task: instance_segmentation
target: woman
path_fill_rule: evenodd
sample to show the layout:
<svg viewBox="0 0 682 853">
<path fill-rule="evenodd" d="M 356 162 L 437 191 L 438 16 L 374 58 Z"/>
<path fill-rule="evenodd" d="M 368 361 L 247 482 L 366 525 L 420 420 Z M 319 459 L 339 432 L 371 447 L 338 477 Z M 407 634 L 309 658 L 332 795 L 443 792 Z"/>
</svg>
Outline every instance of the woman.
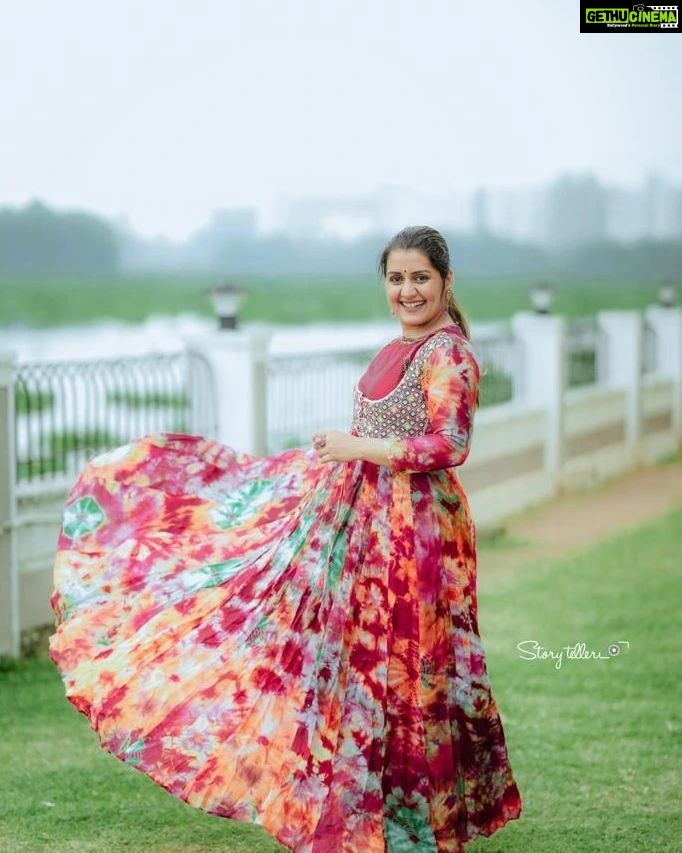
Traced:
<svg viewBox="0 0 682 853">
<path fill-rule="evenodd" d="M 89 719 L 103 746 L 190 804 L 217 815 L 257 823 L 295 853 L 451 853 L 479 834 L 489 835 L 521 814 L 521 799 L 508 760 L 502 724 L 490 688 L 477 622 L 475 528 L 456 470 L 468 457 L 480 375 L 464 319 L 452 295 L 453 274 L 443 236 L 428 227 L 401 231 L 384 250 L 380 263 L 388 301 L 403 333 L 379 352 L 357 385 L 352 431 L 322 430 L 313 437 L 313 447 L 259 458 L 200 437 L 167 433 L 146 436 L 90 461 L 69 495 L 57 549 L 53 603 L 58 625 L 50 640 L 50 654 L 63 676 L 68 698 Z"/>
</svg>

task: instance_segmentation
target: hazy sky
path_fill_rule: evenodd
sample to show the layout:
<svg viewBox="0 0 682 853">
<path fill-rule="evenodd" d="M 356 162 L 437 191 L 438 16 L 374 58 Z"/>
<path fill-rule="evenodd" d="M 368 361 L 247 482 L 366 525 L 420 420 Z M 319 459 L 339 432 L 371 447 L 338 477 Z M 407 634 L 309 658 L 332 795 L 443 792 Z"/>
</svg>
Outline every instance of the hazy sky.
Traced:
<svg viewBox="0 0 682 853">
<path fill-rule="evenodd" d="M 473 190 L 477 185 L 516 186 L 541 183 L 562 171 L 594 170 L 603 180 L 634 186 L 652 171 L 682 183 L 680 84 L 682 77 L 682 34 L 580 34 L 578 0 L 496 0 L 480 3 L 445 0 L 157 0 L 0 0 L 0 204 L 22 204 L 36 196 L 59 207 L 87 207 L 112 216 L 126 212 L 141 233 L 182 237 L 203 223 L 213 207 L 249 205 L 267 210 L 278 198 L 294 195 L 368 192 L 383 184 L 401 184 L 433 194 Z"/>
</svg>

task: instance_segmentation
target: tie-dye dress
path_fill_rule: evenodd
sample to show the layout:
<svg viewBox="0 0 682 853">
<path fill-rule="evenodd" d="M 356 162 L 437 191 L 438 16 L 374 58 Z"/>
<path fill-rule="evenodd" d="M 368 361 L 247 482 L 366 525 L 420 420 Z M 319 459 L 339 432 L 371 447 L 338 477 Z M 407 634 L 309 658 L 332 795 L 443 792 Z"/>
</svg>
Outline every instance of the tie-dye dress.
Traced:
<svg viewBox="0 0 682 853">
<path fill-rule="evenodd" d="M 491 834 L 521 813 L 521 798 L 509 763 L 502 724 L 492 695 L 477 623 L 475 526 L 456 469 L 469 455 L 479 370 L 471 345 L 455 325 L 432 334 L 412 350 L 394 389 L 374 400 L 363 381 L 355 388 L 352 434 L 383 437 L 390 464 L 320 462 L 314 449 L 294 449 L 262 458 L 200 436 L 172 433 L 149 434 L 90 460 L 65 503 L 55 561 L 52 603 L 57 623 L 49 652 L 62 676 L 69 701 L 88 718 L 103 747 L 191 805 L 226 818 L 256 823 L 294 853 L 454 853 L 470 838 Z M 381 375 L 396 348 L 392 343 L 379 352 L 364 378 Z"/>
</svg>

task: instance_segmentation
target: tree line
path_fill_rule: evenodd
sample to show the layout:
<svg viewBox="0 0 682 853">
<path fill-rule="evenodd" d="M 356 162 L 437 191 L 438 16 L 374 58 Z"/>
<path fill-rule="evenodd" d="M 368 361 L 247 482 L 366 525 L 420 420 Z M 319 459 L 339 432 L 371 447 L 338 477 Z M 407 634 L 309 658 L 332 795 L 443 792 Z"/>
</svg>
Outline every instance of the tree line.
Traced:
<svg viewBox="0 0 682 853">
<path fill-rule="evenodd" d="M 45 273 L 66 274 L 111 274 L 119 271 L 120 242 L 114 229 L 106 220 L 87 212 L 56 212 L 36 200 L 22 209 L 0 208 L 0 273 L 7 274 Z"/>
<path fill-rule="evenodd" d="M 350 242 L 296 238 L 283 234 L 262 235 L 255 232 L 235 236 L 228 231 L 202 232 L 180 244 L 165 239 L 145 240 L 129 231 L 123 231 L 104 218 L 88 212 L 56 212 L 40 202 L 33 202 L 22 209 L 0 208 L 0 275 L 107 275 L 157 271 L 199 273 L 228 278 L 243 275 L 312 275 L 329 278 L 370 274 L 376 268 L 377 256 L 390 235 L 378 232 Z M 682 238 L 665 240 L 644 239 L 629 243 L 603 239 L 552 250 L 532 244 L 515 242 L 487 232 L 457 233 L 443 229 L 451 248 L 453 266 L 459 275 L 478 276 L 527 275 L 538 276 L 591 276 L 616 279 L 653 279 L 678 276 L 682 265 Z"/>
</svg>

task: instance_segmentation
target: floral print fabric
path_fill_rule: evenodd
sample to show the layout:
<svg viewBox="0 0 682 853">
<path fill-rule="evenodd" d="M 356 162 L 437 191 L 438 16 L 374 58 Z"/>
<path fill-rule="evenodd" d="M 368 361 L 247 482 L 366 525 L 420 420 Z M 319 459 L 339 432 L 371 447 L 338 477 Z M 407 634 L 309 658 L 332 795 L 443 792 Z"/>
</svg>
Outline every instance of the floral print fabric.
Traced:
<svg viewBox="0 0 682 853">
<path fill-rule="evenodd" d="M 491 691 L 477 623 L 475 528 L 455 467 L 465 459 L 471 435 L 471 396 L 478 378 L 465 339 L 445 333 L 406 382 L 419 382 L 430 424 L 424 436 L 386 435 L 393 463 L 387 467 L 365 462 L 321 464 L 312 448 L 256 457 L 199 436 L 165 433 L 144 436 L 90 461 L 69 494 L 56 550 L 52 602 L 57 621 L 49 651 L 63 678 L 67 697 L 89 720 L 102 746 L 193 806 L 224 817 L 257 823 L 294 853 L 454 853 L 466 839 L 490 834 L 521 813 L 521 799 L 509 765 L 501 721 Z"/>
</svg>

